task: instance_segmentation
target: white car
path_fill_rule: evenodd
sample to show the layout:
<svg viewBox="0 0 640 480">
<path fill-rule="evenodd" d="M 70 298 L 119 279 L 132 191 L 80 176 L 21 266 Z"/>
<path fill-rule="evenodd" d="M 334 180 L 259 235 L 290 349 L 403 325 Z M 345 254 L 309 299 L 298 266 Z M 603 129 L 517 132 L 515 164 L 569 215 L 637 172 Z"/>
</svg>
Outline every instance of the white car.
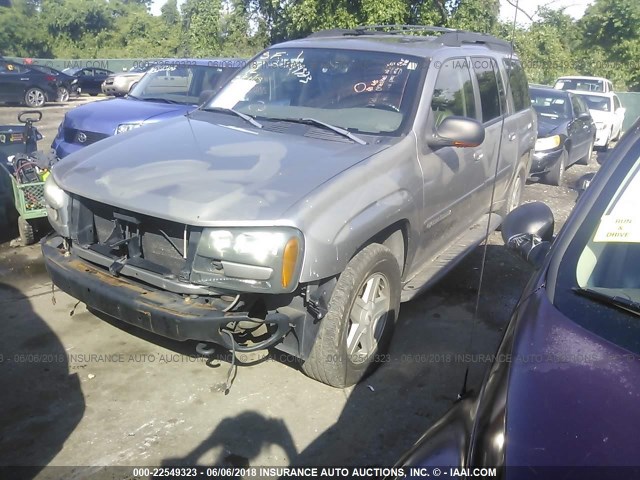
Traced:
<svg viewBox="0 0 640 480">
<path fill-rule="evenodd" d="M 605 150 L 608 149 L 609 143 L 618 139 L 622 132 L 622 127 L 626 110 L 621 104 L 618 96 L 614 92 L 604 93 L 577 91 L 572 91 L 584 100 L 596 125 L 597 131 L 594 146 L 602 148 Z"/>
<path fill-rule="evenodd" d="M 554 85 L 554 89 L 567 90 L 575 90 L 591 92 L 609 93 L 613 93 L 613 83 L 609 80 L 602 77 L 580 76 L 564 76 L 557 79 Z"/>
</svg>

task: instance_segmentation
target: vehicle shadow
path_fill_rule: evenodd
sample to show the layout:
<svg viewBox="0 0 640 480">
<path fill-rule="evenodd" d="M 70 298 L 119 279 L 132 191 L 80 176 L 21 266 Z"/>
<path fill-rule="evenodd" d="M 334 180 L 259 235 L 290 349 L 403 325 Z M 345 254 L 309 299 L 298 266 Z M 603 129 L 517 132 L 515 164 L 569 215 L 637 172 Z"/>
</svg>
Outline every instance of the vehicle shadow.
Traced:
<svg viewBox="0 0 640 480">
<path fill-rule="evenodd" d="M 291 462 L 298 454 L 292 437 L 284 422 L 279 419 L 267 418 L 257 412 L 251 411 L 246 411 L 234 417 L 223 419 L 203 442 L 183 457 L 173 457 L 165 458 L 162 462 L 162 466 L 186 466 L 209 465 L 240 468 L 252 466 L 251 461 L 259 456 L 264 449 L 278 447 L 284 452 L 286 463 Z M 214 451 L 221 449 L 220 453 L 215 455 Z"/>
<path fill-rule="evenodd" d="M 78 375 L 70 372 L 67 355 L 63 344 L 43 319 L 33 311 L 30 300 L 21 291 L 6 283 L 0 281 L 0 317 L 3 321 L 3 329 L 0 339 L 0 368 L 2 372 L 2 387 L 0 393 L 0 426 L 0 467 L 21 466 L 30 468 L 4 472 L 10 474 L 19 474 L 19 478 L 34 478 L 59 452 L 84 415 L 85 401 Z"/>
<path fill-rule="evenodd" d="M 462 389 L 465 373 L 469 369 L 468 390 L 477 390 L 480 386 L 522 290 L 530 275 L 531 268 L 501 246 L 489 245 L 477 318 L 473 319 L 483 250 L 479 247 L 422 297 L 403 304 L 388 358 L 378 370 L 350 391 L 348 400 L 336 423 L 321 434 L 295 458 L 293 465 L 392 466 L 415 441 L 451 407 Z"/>
</svg>

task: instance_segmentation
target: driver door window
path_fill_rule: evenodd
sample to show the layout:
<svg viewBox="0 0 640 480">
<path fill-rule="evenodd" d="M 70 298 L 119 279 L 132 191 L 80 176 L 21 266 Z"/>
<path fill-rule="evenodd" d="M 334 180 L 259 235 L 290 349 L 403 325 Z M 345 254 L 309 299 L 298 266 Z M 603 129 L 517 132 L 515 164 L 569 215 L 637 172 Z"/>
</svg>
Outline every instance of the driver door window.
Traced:
<svg viewBox="0 0 640 480">
<path fill-rule="evenodd" d="M 447 116 L 461 116 L 476 119 L 475 99 L 472 81 L 466 58 L 455 58 L 444 61 L 439 70 L 435 85 L 431 103 L 431 108 L 434 127 L 437 127 Z"/>
</svg>

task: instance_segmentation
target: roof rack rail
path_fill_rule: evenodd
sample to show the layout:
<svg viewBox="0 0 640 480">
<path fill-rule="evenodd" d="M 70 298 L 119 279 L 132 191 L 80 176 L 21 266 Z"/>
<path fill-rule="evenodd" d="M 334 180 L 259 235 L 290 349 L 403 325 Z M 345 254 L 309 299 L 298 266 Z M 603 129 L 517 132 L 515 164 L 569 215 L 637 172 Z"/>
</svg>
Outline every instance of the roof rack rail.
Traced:
<svg viewBox="0 0 640 480">
<path fill-rule="evenodd" d="M 486 34 L 435 26 L 421 25 L 413 25 L 392 24 L 388 25 L 370 25 L 360 26 L 350 29 L 334 29 L 319 31 L 312 34 L 307 38 L 338 36 L 388 35 L 394 35 L 412 33 L 435 33 L 439 34 L 438 38 L 445 46 L 461 46 L 464 44 L 482 44 L 491 47 L 506 50 L 510 50 L 512 45 L 508 42 L 497 38 L 491 35 Z"/>
</svg>

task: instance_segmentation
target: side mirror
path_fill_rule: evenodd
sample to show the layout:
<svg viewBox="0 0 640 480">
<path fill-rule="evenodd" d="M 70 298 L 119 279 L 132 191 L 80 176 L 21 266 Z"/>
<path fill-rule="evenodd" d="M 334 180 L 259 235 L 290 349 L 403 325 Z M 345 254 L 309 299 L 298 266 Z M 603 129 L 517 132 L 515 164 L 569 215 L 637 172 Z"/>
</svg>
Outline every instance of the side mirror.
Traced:
<svg viewBox="0 0 640 480">
<path fill-rule="evenodd" d="M 502 238 L 507 247 L 515 251 L 524 259 L 535 267 L 539 267 L 550 249 L 554 226 L 554 219 L 552 211 L 546 204 L 539 202 L 532 202 L 520 206 L 508 214 L 502 224 Z"/>
<path fill-rule="evenodd" d="M 592 118 L 589 112 L 583 112 L 577 117 L 580 119 L 590 119 Z"/>
<path fill-rule="evenodd" d="M 435 148 L 447 146 L 460 147 L 476 147 L 483 143 L 485 136 L 485 131 L 483 126 L 478 121 L 464 117 L 458 116 L 448 116 L 438 126 L 434 135 L 428 139 L 427 143 L 430 147 Z"/>
</svg>

